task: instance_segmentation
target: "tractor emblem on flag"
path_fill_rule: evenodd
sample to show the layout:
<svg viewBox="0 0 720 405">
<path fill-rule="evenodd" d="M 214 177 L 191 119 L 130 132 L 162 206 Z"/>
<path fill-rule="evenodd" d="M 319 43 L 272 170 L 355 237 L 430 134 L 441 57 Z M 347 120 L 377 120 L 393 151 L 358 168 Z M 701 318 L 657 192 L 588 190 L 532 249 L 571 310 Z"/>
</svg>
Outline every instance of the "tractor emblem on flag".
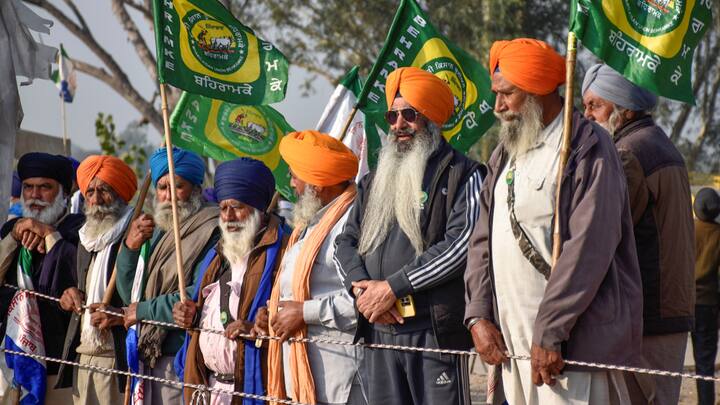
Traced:
<svg viewBox="0 0 720 405">
<path fill-rule="evenodd" d="M 653 37 L 663 35 L 671 32 L 680 26 L 683 20 L 686 7 L 686 0 L 623 0 L 625 14 L 632 28 L 639 33 L 645 36 Z"/>
<path fill-rule="evenodd" d="M 250 106 L 239 106 L 226 103 L 223 103 L 218 114 L 218 126 L 223 134 L 236 148 L 245 153 L 252 155 L 260 155 L 268 153 L 274 147 L 277 140 L 276 132 L 272 126 L 258 110 Z"/>
<path fill-rule="evenodd" d="M 184 16 L 183 21 L 189 33 L 190 48 L 194 57 L 205 67 L 215 73 L 222 74 L 229 74 L 235 71 L 245 62 L 248 52 L 248 40 L 242 31 L 212 18 L 197 10 L 193 10 Z"/>
</svg>

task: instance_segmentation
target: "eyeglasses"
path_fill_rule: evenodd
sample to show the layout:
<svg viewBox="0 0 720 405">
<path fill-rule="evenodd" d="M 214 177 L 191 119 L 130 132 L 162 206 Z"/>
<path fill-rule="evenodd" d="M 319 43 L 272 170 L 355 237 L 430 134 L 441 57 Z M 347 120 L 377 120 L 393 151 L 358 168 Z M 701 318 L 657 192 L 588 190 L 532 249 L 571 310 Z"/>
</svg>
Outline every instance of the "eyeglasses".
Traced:
<svg viewBox="0 0 720 405">
<path fill-rule="evenodd" d="M 400 115 L 402 115 L 402 117 L 406 122 L 411 123 L 416 121 L 420 112 L 412 108 L 403 108 L 405 109 L 387 111 L 385 114 L 385 118 L 387 122 L 391 125 L 395 125 Z"/>
</svg>

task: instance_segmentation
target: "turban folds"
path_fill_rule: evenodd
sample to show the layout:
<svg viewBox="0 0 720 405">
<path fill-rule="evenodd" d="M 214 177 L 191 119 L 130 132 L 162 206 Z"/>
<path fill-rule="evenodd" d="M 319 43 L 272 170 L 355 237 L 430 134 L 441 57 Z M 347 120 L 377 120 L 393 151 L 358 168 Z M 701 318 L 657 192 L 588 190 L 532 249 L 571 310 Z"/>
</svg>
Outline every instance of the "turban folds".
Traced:
<svg viewBox="0 0 720 405">
<path fill-rule="evenodd" d="M 250 158 L 245 157 L 221 163 L 217 168 L 215 174 L 214 191 L 217 202 L 230 199 L 234 199 L 251 206 L 261 211 L 266 211 L 272 199 L 275 188 L 275 181 L 272 172 L 263 162 Z"/>
<path fill-rule="evenodd" d="M 77 170 L 77 181 L 81 192 L 84 196 L 89 185 L 94 178 L 97 178 L 108 184 L 126 203 L 130 201 L 134 195 L 137 189 L 137 178 L 134 172 L 127 164 L 117 157 L 101 155 L 92 155 L 83 160 Z"/>
<path fill-rule="evenodd" d="M 175 174 L 195 185 L 201 185 L 204 179 L 205 165 L 203 159 L 195 153 L 175 147 L 172 148 L 175 170 Z M 167 154 L 167 149 L 164 147 L 155 151 L 150 158 L 149 162 L 152 176 L 153 185 L 156 186 L 159 179 L 169 173 Z"/>
<path fill-rule="evenodd" d="M 398 92 L 412 106 L 430 120 L 441 126 L 451 117 L 454 111 L 454 97 L 450 88 L 443 80 L 431 73 L 415 67 L 405 67 L 394 70 L 387 78 L 385 91 L 388 109 L 390 109 Z"/>
<path fill-rule="evenodd" d="M 55 180 L 62 185 L 66 193 L 69 193 L 72 187 L 72 183 L 74 176 L 71 161 L 64 156 L 38 152 L 32 152 L 22 156 L 18 162 L 17 169 L 20 180 L 23 181 L 29 178 L 39 177 L 50 178 Z"/>
<path fill-rule="evenodd" d="M 561 85 L 565 83 L 566 75 L 565 59 L 546 43 L 535 39 L 521 38 L 509 41 L 497 41 L 491 46 L 489 68 L 491 75 L 498 70 L 502 73 L 503 77 L 522 90 L 537 95 L 547 95 L 554 91 Z"/>
<path fill-rule="evenodd" d="M 358 159 L 348 147 L 338 140 L 326 134 L 313 130 L 294 132 L 288 134 L 281 140 L 279 148 L 281 156 L 287 163 L 294 174 L 304 182 L 317 186 L 331 186 L 354 178 L 358 170 Z"/>
<path fill-rule="evenodd" d="M 634 111 L 645 111 L 654 108 L 657 103 L 657 96 L 649 91 L 635 85 L 609 66 L 602 64 L 596 64 L 588 70 L 583 81 L 582 90 L 583 96 L 589 89 L 598 96 L 615 104 L 622 108 Z"/>
</svg>

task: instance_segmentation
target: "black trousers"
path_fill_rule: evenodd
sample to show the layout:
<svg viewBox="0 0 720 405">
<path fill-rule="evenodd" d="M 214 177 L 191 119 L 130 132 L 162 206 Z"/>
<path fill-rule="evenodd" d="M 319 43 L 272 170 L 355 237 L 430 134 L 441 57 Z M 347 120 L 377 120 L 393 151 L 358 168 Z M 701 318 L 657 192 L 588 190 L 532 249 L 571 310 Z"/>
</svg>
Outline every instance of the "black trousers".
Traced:
<svg viewBox="0 0 720 405">
<path fill-rule="evenodd" d="M 715 361 L 717 352 L 718 334 L 718 306 L 696 305 L 695 310 L 695 328 L 692 334 L 693 353 L 695 362 L 696 372 L 701 375 L 713 376 L 715 369 Z M 698 380 L 696 383 L 698 395 L 698 405 L 707 405 L 715 404 L 715 397 L 714 382 Z"/>
<path fill-rule="evenodd" d="M 468 365 L 467 356 L 379 349 L 370 349 L 365 352 L 368 374 L 368 404 L 433 405 L 470 405 Z M 396 334 L 371 331 L 372 343 L 388 344 L 415 347 L 438 348 L 432 329 L 421 330 L 421 331 Z"/>
</svg>

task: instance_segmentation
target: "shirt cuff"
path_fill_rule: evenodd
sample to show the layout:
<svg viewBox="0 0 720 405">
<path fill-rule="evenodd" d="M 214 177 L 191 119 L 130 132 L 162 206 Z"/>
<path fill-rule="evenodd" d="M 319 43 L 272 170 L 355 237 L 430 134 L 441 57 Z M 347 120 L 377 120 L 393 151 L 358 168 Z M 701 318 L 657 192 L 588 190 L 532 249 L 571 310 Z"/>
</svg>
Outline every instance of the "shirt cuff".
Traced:
<svg viewBox="0 0 720 405">
<path fill-rule="evenodd" d="M 320 309 L 321 305 L 319 300 L 308 300 L 303 303 L 303 319 L 306 324 L 320 324 Z"/>
<path fill-rule="evenodd" d="M 413 288 L 406 273 L 402 270 L 401 270 L 386 278 L 393 292 L 398 299 L 407 296 L 413 292 Z"/>
<path fill-rule="evenodd" d="M 45 236 L 44 240 L 45 242 L 46 252 L 50 252 L 55 245 L 55 244 L 61 240 L 62 240 L 62 235 L 57 231 L 55 231 Z"/>
<path fill-rule="evenodd" d="M 136 310 L 136 318 L 138 321 L 152 319 L 151 316 L 151 312 L 150 303 L 146 301 L 142 301 L 137 303 Z"/>
<path fill-rule="evenodd" d="M 493 308 L 478 302 L 471 302 L 467 304 L 466 303 L 464 319 L 464 324 L 466 324 L 473 318 L 479 318 L 494 322 Z"/>
</svg>

